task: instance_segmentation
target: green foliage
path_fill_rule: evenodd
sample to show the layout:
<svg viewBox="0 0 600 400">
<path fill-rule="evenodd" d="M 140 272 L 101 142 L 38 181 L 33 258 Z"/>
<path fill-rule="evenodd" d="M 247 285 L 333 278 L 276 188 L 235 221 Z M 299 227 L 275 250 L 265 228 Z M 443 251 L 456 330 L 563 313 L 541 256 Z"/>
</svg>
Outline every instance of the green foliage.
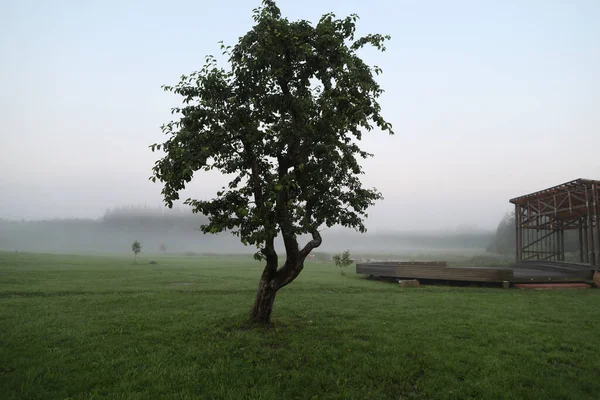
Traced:
<svg viewBox="0 0 600 400">
<path fill-rule="evenodd" d="M 136 240 L 132 243 L 131 248 L 134 254 L 134 264 L 136 261 L 137 253 L 138 255 L 141 251 L 141 246 L 140 242 Z"/>
<path fill-rule="evenodd" d="M 516 247 L 516 236 L 515 217 L 514 212 L 505 215 L 498 225 L 495 236 L 488 246 L 488 251 L 494 252 L 500 254 L 514 254 Z"/>
<path fill-rule="evenodd" d="M 255 26 L 232 47 L 221 46 L 229 65 L 227 69 L 218 67 L 214 57 L 208 56 L 202 70 L 183 76 L 176 86 L 164 86 L 164 90 L 183 96 L 183 105 L 172 110 L 179 118 L 161 127 L 168 138 L 165 142 L 151 145 L 152 151 L 163 151 L 165 156 L 156 162 L 151 180 L 163 182 L 162 196 L 169 208 L 199 171 L 217 170 L 233 178 L 210 200 L 187 199 L 184 203 L 210 218 L 200 229 L 206 233 L 216 233 L 228 230 L 239 236 L 244 244 L 256 245 L 264 251 L 257 256 L 262 258 L 270 242 L 280 233 L 293 242 L 298 235 L 310 233 L 315 237 L 320 226 L 344 225 L 365 232 L 363 221 L 368 207 L 382 196 L 377 190 L 364 188 L 358 178 L 363 172 L 358 160 L 372 156 L 357 146 L 364 132 L 375 128 L 392 133 L 392 126 L 382 117 L 377 99 L 383 91 L 373 76 L 381 72 L 381 68 L 368 66 L 357 54 L 367 44 L 383 51 L 387 36 L 373 34 L 355 38 L 356 14 L 339 20 L 332 14 L 326 14 L 314 25 L 307 21 L 288 21 L 273 1 L 266 0 L 254 12 Z"/>
<path fill-rule="evenodd" d="M 140 242 L 136 240 L 136 241 L 133 242 L 131 246 L 132 250 L 136 255 L 141 252 L 141 246 Z"/>
<path fill-rule="evenodd" d="M 249 259 L 158 257 L 159 265 L 131 266 L 127 258 L 0 253 L 0 332 L 0 388 L 3 399 L 290 399 L 594 399 L 600 391 L 597 339 L 600 328 L 600 308 L 591 306 L 600 300 L 600 290 L 578 290 L 537 291 L 423 286 L 419 291 L 399 289 L 397 284 L 364 279 L 352 274 L 342 280 L 331 263 L 308 263 L 301 279 L 279 300 L 273 329 L 248 329 L 242 324 L 247 314 L 247 297 L 256 291 L 254 279 L 261 267 Z"/>
<path fill-rule="evenodd" d="M 353 261 L 350 258 L 350 254 L 349 250 L 347 250 L 340 254 L 335 254 L 332 258 L 336 266 L 340 267 L 341 269 L 341 274 L 345 276 L 344 270 L 347 266 L 351 265 Z"/>
</svg>

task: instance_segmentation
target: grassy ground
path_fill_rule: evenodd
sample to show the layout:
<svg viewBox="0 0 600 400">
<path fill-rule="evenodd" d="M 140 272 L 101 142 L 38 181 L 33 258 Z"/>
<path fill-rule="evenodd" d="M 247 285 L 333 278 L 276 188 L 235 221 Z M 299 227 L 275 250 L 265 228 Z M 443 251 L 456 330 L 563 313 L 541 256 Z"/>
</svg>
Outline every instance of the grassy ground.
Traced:
<svg viewBox="0 0 600 400">
<path fill-rule="evenodd" d="M 274 308 L 275 329 L 245 329 L 242 323 L 253 301 L 260 265 L 244 258 L 157 258 L 158 265 L 131 265 L 131 259 L 102 257 L 0 253 L 0 392 L 3 399 L 162 399 L 493 399 L 591 399 L 600 396 L 600 362 L 598 356 L 598 336 L 600 332 L 600 290 L 570 291 L 525 291 L 490 288 L 456 288 L 440 286 L 401 290 L 396 284 L 365 280 L 350 271 L 344 278 L 332 264 L 312 262 L 296 282 L 281 291 Z"/>
</svg>

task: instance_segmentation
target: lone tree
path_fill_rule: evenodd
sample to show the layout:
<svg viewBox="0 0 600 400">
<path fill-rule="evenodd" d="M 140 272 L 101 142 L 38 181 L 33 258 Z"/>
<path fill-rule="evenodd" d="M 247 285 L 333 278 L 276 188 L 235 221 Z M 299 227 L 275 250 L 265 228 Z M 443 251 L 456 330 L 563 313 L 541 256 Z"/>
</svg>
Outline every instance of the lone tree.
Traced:
<svg viewBox="0 0 600 400">
<path fill-rule="evenodd" d="M 136 264 L 136 260 L 137 254 L 141 252 L 141 246 L 140 242 L 136 240 L 132 243 L 131 248 L 134 254 L 134 264 Z"/>
<path fill-rule="evenodd" d="M 166 253 L 167 249 L 167 246 L 163 243 L 161 243 L 159 247 L 161 252 Z"/>
<path fill-rule="evenodd" d="M 358 160 L 373 156 L 357 146 L 363 133 L 377 127 L 392 134 L 392 126 L 382 117 L 377 99 L 383 91 L 374 78 L 382 69 L 368 66 L 356 53 L 368 44 L 384 52 L 384 43 L 389 36 L 371 34 L 355 39 L 356 14 L 339 20 L 331 13 L 324 15 L 315 26 L 304 20 L 292 22 L 282 16 L 274 1 L 264 0 L 261 7 L 254 10 L 254 26 L 233 48 L 220 45 L 229 62 L 229 69 L 218 68 L 215 57 L 207 56 L 203 69 L 183 77 L 176 86 L 163 86 L 164 90 L 183 96 L 183 105 L 172 110 L 180 118 L 163 125 L 162 130 L 168 137 L 167 141 L 150 146 L 153 152 L 163 150 L 165 155 L 155 163 L 151 180 L 163 182 L 162 196 L 170 208 L 198 171 L 217 170 L 231 177 L 231 181 L 210 200 L 187 199 L 184 203 L 191 206 L 194 212 L 208 216 L 208 222 L 200 227 L 204 233 L 216 233 L 228 230 L 239 237 L 244 244 L 257 246 L 256 259 L 265 262 L 250 320 L 259 323 L 269 323 L 277 291 L 293 281 L 303 270 L 305 260 L 311 251 L 321 245 L 322 239 L 318 229 L 323 226 L 341 225 L 365 232 L 363 221 L 368 207 L 383 196 L 376 190 L 364 188 L 358 178 L 363 172 Z M 275 238 L 282 235 L 286 259 L 280 264 L 275 248 Z M 312 238 L 302 248 L 298 242 L 299 235 L 310 234 Z"/>
<path fill-rule="evenodd" d="M 345 275 L 344 268 L 352 264 L 353 261 L 351 259 L 349 250 L 347 250 L 343 252 L 344 253 L 334 255 L 333 260 L 336 266 L 340 267 L 341 275 L 343 276 Z"/>
</svg>

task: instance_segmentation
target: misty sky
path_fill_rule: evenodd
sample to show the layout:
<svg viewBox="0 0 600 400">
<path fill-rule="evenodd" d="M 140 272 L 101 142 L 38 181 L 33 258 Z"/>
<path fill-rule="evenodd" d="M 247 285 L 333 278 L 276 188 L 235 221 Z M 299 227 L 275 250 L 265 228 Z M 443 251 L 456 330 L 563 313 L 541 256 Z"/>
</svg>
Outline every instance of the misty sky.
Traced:
<svg viewBox="0 0 600 400">
<path fill-rule="evenodd" d="M 316 21 L 324 12 L 334 11 L 339 17 L 359 13 L 359 33 L 391 33 L 387 53 L 363 52 L 366 61 L 384 68 L 380 81 L 386 92 L 381 101 L 384 114 L 394 127 L 395 137 L 374 131 L 364 139 L 364 147 L 376 155 L 366 163 L 365 183 L 381 190 L 386 198 L 370 211 L 369 229 L 412 229 L 451 228 L 462 224 L 492 229 L 509 208 L 509 198 L 581 177 L 600 180 L 600 1 L 505 0 L 501 1 L 281 0 L 277 3 L 288 18 Z M 261 3 L 257 0 L 218 1 L 0 0 L 0 139 L 0 218 L 100 217 L 108 207 L 130 204 L 161 205 L 160 186 L 147 181 L 156 156 L 147 146 L 164 138 L 158 127 L 170 119 L 170 109 L 179 99 L 161 90 L 161 84 L 175 84 L 181 75 L 201 68 L 206 54 L 220 54 L 218 40 L 232 44 L 252 26 L 251 10 Z M 225 181 L 217 174 L 198 174 L 187 195 L 200 198 L 212 195 Z"/>
</svg>

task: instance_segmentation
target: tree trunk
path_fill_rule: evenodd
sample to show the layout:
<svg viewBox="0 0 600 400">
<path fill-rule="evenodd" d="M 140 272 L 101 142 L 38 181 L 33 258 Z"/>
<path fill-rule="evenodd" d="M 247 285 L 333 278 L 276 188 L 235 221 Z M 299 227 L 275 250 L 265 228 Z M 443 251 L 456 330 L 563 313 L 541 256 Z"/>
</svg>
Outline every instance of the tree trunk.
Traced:
<svg viewBox="0 0 600 400">
<path fill-rule="evenodd" d="M 319 247 L 322 241 L 320 235 L 316 229 L 312 231 L 313 239 L 301 250 L 299 250 L 295 235 L 287 236 L 284 235 L 284 241 L 286 248 L 286 261 L 282 267 L 278 269 L 278 258 L 273 245 L 273 238 L 268 242 L 266 247 L 262 251 L 266 258 L 267 263 L 263 272 L 257 291 L 256 299 L 250 315 L 251 321 L 262 325 L 266 325 L 270 324 L 270 319 L 277 291 L 293 281 L 300 273 L 304 267 L 304 261 L 312 249 Z"/>
<path fill-rule="evenodd" d="M 258 287 L 256 299 L 251 314 L 251 320 L 256 323 L 263 325 L 266 325 L 270 324 L 270 319 L 277 290 L 271 287 L 271 283 L 263 278 L 260 282 Z"/>
</svg>

